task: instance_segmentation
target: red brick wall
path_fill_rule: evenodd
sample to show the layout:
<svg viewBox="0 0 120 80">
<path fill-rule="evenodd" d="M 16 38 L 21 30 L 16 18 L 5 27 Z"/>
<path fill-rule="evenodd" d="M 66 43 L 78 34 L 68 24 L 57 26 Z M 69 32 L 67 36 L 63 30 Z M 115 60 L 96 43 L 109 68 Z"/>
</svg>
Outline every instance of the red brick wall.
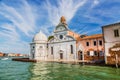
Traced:
<svg viewBox="0 0 120 80">
<path fill-rule="evenodd" d="M 99 60 L 104 60 L 104 56 L 92 56 L 84 55 L 84 60 L 92 60 L 90 61 Z"/>
</svg>

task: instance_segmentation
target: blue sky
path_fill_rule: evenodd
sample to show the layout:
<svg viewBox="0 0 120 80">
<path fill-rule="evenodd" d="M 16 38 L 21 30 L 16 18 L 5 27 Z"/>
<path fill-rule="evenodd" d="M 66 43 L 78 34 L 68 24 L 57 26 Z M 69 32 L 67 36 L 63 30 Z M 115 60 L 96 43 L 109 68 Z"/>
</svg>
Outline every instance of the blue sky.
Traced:
<svg viewBox="0 0 120 80">
<path fill-rule="evenodd" d="M 120 0 L 0 0 L 0 52 L 6 52 L 25 53 L 29 53 L 29 43 L 31 42 L 34 35 L 41 30 L 42 31 L 48 36 L 52 34 L 52 32 L 57 24 L 59 23 L 59 20 L 61 16 L 65 16 L 68 25 L 70 29 L 77 33 L 81 34 L 85 34 L 89 35 L 102 33 L 101 26 L 108 24 L 119 22 L 120 22 L 120 9 L 119 11 L 120 5 Z"/>
</svg>

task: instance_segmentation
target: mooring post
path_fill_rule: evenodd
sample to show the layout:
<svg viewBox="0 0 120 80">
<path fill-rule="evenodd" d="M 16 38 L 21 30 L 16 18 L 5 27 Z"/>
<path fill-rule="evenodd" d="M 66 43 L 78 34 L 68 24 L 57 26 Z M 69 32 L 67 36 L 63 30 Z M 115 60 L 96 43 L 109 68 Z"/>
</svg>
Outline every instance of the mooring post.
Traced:
<svg viewBox="0 0 120 80">
<path fill-rule="evenodd" d="M 118 68 L 118 56 L 119 55 L 115 54 L 115 58 L 116 58 L 115 62 L 116 64 L 116 68 Z"/>
</svg>

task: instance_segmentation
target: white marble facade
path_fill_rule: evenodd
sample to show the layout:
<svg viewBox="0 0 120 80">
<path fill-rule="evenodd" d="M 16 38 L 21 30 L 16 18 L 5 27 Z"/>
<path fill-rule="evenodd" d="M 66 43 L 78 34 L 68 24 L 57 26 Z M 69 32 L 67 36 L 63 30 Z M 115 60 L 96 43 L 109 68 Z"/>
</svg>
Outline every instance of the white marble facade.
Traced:
<svg viewBox="0 0 120 80">
<path fill-rule="evenodd" d="M 30 43 L 30 59 L 42 60 L 46 60 L 47 58 L 47 38 L 45 34 L 44 35 L 41 31 L 35 35 L 33 39 L 33 41 L 34 42 Z"/>
<path fill-rule="evenodd" d="M 30 43 L 30 50 L 31 48 L 30 55 L 30 59 L 43 60 L 60 60 L 71 61 L 76 60 L 76 42 L 75 38 L 69 35 L 68 36 L 69 29 L 67 25 L 64 17 L 61 17 L 60 22 L 55 28 L 52 36 L 53 36 L 49 41 L 46 36 L 46 35 L 41 32 L 41 31 L 35 35 L 34 39 L 33 37 L 33 41 L 34 42 Z"/>
</svg>

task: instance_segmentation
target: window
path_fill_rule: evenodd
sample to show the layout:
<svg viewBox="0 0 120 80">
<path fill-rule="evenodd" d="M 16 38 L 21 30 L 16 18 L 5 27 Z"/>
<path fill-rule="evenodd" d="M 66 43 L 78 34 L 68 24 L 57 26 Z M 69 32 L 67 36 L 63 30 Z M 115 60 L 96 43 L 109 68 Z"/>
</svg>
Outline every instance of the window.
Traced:
<svg viewBox="0 0 120 80">
<path fill-rule="evenodd" d="M 36 50 L 32 49 L 32 53 L 36 52 L 34 51 Z"/>
<path fill-rule="evenodd" d="M 51 47 L 51 53 L 53 56 L 53 47 Z"/>
<path fill-rule="evenodd" d="M 100 51 L 100 56 L 104 56 L 104 52 L 102 51 Z"/>
<path fill-rule="evenodd" d="M 32 56 L 33 59 L 35 57 L 33 53 Z"/>
<path fill-rule="evenodd" d="M 43 48 L 43 46 L 40 46 L 40 48 Z"/>
<path fill-rule="evenodd" d="M 90 52 L 88 51 L 87 50 L 87 55 L 90 56 Z"/>
<path fill-rule="evenodd" d="M 33 50 L 35 48 L 33 45 Z"/>
<path fill-rule="evenodd" d="M 102 41 L 100 39 L 99 44 L 100 45 L 102 46 Z"/>
<path fill-rule="evenodd" d="M 71 54 L 73 54 L 73 45 L 70 45 L 71 50 Z"/>
<path fill-rule="evenodd" d="M 86 46 L 89 46 L 89 42 L 86 42 Z"/>
<path fill-rule="evenodd" d="M 58 36 L 61 38 L 59 39 L 63 39 L 63 35 Z"/>
<path fill-rule="evenodd" d="M 114 31 L 114 35 L 115 37 L 119 37 L 119 30 L 117 29 L 115 30 Z"/>
<path fill-rule="evenodd" d="M 94 55 L 97 56 L 97 51 L 94 51 Z"/>
<path fill-rule="evenodd" d="M 92 42 L 94 43 L 94 46 L 96 46 L 96 41 Z"/>
<path fill-rule="evenodd" d="M 47 49 L 48 47 L 48 42 L 47 44 Z"/>
<path fill-rule="evenodd" d="M 90 56 L 94 56 L 94 51 L 90 51 Z"/>
</svg>

